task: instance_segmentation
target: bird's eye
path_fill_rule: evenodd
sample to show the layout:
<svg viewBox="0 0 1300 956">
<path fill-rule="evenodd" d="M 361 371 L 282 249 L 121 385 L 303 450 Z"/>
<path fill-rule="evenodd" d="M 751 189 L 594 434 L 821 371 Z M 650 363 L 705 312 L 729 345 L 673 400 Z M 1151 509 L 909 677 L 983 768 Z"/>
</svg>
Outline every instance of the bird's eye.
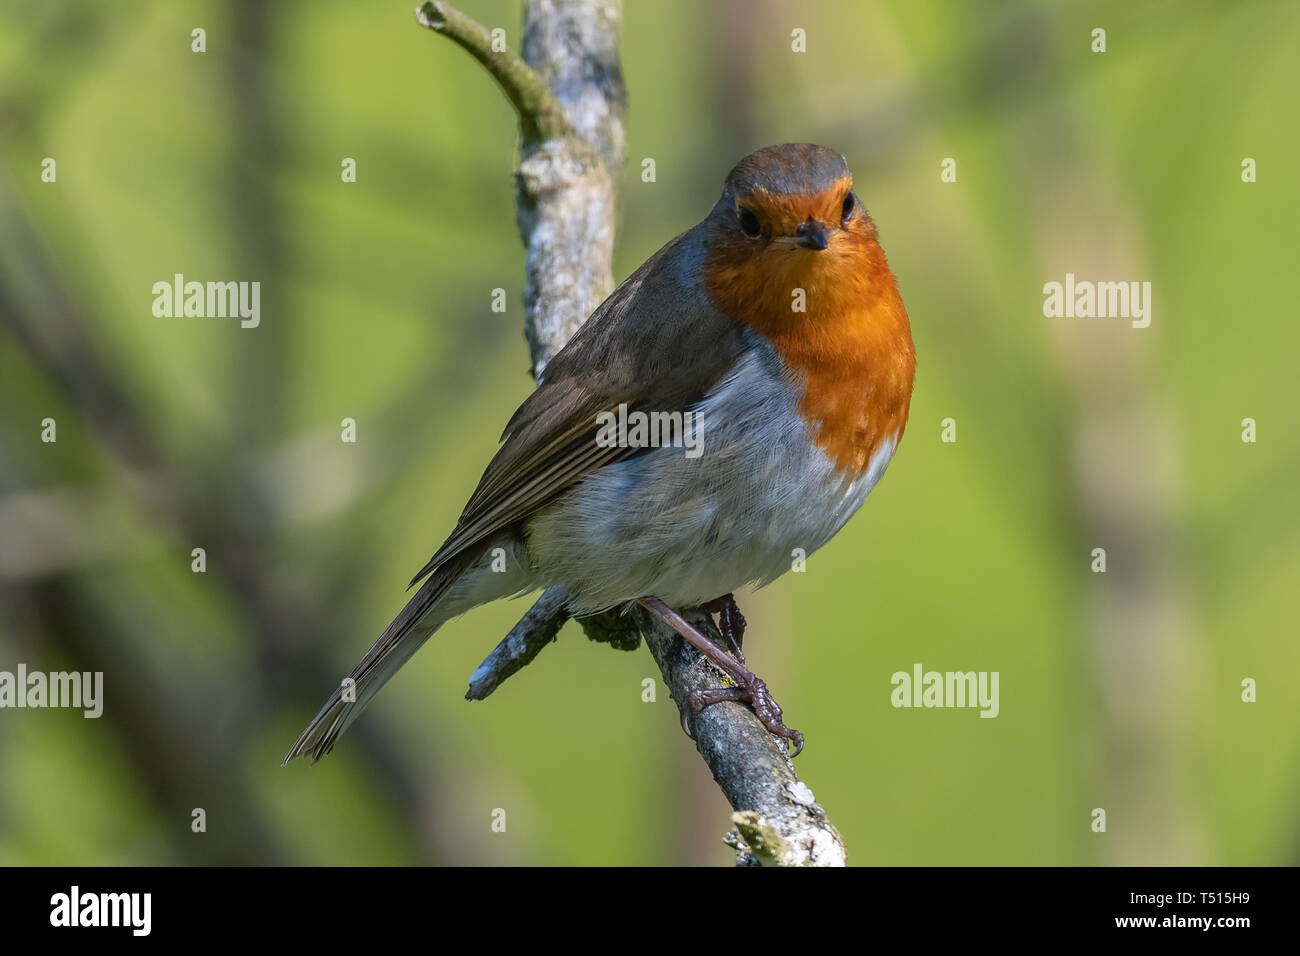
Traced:
<svg viewBox="0 0 1300 956">
<path fill-rule="evenodd" d="M 854 193 L 851 191 L 846 194 L 843 202 L 842 213 L 842 219 L 847 220 L 851 218 L 856 206 L 856 198 Z"/>
<path fill-rule="evenodd" d="M 752 238 L 759 236 L 761 231 L 761 225 L 757 217 L 753 212 L 746 208 L 740 206 L 739 213 L 739 222 L 742 229 L 746 235 Z"/>
</svg>

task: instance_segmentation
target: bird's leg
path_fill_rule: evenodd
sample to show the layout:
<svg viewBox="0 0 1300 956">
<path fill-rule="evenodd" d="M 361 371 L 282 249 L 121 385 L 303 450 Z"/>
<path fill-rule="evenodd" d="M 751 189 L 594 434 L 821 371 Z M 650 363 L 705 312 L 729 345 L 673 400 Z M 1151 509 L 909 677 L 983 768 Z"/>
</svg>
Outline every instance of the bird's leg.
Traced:
<svg viewBox="0 0 1300 956">
<path fill-rule="evenodd" d="M 701 606 L 703 611 L 718 614 L 718 624 L 720 632 L 728 642 L 733 655 L 743 666 L 746 662 L 743 651 L 743 638 L 747 623 L 734 599 L 734 595 L 730 593 Z"/>
<path fill-rule="evenodd" d="M 686 703 L 688 709 L 697 712 L 712 704 L 727 700 L 748 703 L 766 729 L 774 735 L 791 742 L 794 746 L 792 756 L 797 756 L 802 750 L 804 739 L 802 734 L 785 726 L 782 720 L 782 710 L 769 693 L 763 681 L 701 634 L 676 612 L 657 597 L 648 595 L 637 600 L 641 605 L 665 622 L 735 682 L 735 687 L 692 691 Z M 687 724 L 687 711 L 683 709 L 683 728 L 690 734 Z"/>
</svg>

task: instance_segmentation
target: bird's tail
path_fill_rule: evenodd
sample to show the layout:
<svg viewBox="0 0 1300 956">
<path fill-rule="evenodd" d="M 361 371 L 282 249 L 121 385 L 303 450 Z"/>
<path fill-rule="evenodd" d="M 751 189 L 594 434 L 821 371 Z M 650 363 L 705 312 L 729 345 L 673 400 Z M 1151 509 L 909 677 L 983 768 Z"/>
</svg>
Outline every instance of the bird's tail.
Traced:
<svg viewBox="0 0 1300 956">
<path fill-rule="evenodd" d="M 454 561 L 437 569 L 424 583 L 348 676 L 333 692 L 320 711 L 299 737 L 284 759 L 283 765 L 300 756 L 311 756 L 313 764 L 330 751 L 337 740 L 390 678 L 402 667 L 443 623 L 468 609 L 464 601 L 449 593 L 472 562 Z"/>
</svg>

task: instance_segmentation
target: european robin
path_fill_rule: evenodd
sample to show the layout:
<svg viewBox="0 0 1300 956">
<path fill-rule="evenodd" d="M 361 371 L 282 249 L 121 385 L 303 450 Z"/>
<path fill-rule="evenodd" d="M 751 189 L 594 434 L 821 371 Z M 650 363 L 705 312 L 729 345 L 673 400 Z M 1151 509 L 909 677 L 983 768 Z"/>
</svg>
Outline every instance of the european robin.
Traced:
<svg viewBox="0 0 1300 956">
<path fill-rule="evenodd" d="M 411 583 L 424 582 L 298 739 L 285 758 L 325 755 L 374 695 L 444 622 L 488 601 L 560 584 L 574 618 L 639 603 L 669 623 L 733 679 L 734 687 L 698 694 L 687 704 L 693 710 L 724 699 L 747 701 L 770 731 L 802 748 L 802 736 L 781 723 L 781 711 L 738 651 L 743 622 L 731 594 L 744 585 L 765 586 L 788 570 L 797 548 L 809 555 L 835 535 L 878 483 L 904 434 L 914 380 L 915 356 L 908 318 L 873 222 L 855 192 L 845 159 L 831 148 L 787 143 L 758 150 L 741 160 L 726 178 L 722 195 L 705 220 L 669 242 L 616 289 L 545 368 L 539 385 L 515 412 L 492 459 L 451 534 Z M 690 454 L 678 443 L 648 442 L 634 429 L 613 442 L 601 434 L 612 420 L 633 421 L 638 413 L 662 421 L 693 421 L 696 442 Z M 724 653 L 676 613 L 696 606 L 717 610 L 734 654 Z"/>
</svg>

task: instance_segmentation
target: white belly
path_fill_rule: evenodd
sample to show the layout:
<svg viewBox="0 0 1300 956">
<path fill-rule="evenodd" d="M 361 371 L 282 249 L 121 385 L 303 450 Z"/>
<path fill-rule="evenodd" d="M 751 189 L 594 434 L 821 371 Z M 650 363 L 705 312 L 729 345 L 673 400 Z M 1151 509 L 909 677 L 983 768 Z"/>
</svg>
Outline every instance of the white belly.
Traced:
<svg viewBox="0 0 1300 956">
<path fill-rule="evenodd" d="M 603 468 L 539 513 L 529 525 L 529 548 L 535 568 L 547 582 L 566 584 L 575 614 L 602 610 L 652 593 L 674 607 L 694 606 L 751 584 L 763 586 L 790 569 L 797 555 L 810 555 L 828 541 L 859 508 L 884 471 L 895 449 L 896 437 L 882 444 L 861 476 L 851 482 L 836 473 L 831 459 L 811 442 L 807 425 L 795 412 L 801 386 L 791 381 L 768 344 L 754 335 L 754 346 L 731 375 L 698 405 L 702 455 L 689 459 L 680 447 L 658 447 L 634 459 Z"/>
</svg>

